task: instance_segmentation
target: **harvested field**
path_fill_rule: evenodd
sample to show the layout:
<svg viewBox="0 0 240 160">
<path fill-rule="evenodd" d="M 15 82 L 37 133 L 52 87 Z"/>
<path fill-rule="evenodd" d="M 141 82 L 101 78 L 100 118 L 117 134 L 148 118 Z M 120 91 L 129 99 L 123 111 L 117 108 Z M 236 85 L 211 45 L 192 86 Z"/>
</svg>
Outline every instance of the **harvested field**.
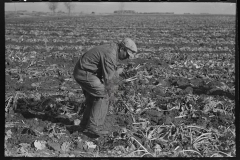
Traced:
<svg viewBox="0 0 240 160">
<path fill-rule="evenodd" d="M 9 157 L 232 157 L 236 157 L 235 110 L 235 16 L 199 15 L 112 15 L 97 15 L 93 16 L 67 17 L 41 17 L 7 18 L 5 24 L 5 152 L 5 156 Z M 121 39 L 125 37 L 129 37 L 135 40 L 139 50 L 138 59 L 122 61 L 118 64 L 125 69 L 112 96 L 108 114 L 104 128 L 110 131 L 109 135 L 95 139 L 87 136 L 78 131 L 77 127 L 82 117 L 84 109 L 84 96 L 80 87 L 72 77 L 73 68 L 80 55 L 93 46 Z"/>
</svg>

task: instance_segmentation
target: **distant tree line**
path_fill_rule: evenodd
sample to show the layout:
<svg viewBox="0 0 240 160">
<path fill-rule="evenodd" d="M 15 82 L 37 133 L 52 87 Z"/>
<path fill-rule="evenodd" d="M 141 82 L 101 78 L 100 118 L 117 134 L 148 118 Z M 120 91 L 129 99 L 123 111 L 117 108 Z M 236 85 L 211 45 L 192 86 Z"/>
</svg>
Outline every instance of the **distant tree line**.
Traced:
<svg viewBox="0 0 240 160">
<path fill-rule="evenodd" d="M 47 2 L 47 3 L 49 10 L 53 12 L 54 13 L 55 13 L 57 8 L 58 8 L 59 4 L 58 2 Z M 67 10 L 69 15 L 71 14 L 71 12 L 74 8 L 74 3 L 70 2 L 64 2 L 64 6 L 65 6 Z"/>
</svg>

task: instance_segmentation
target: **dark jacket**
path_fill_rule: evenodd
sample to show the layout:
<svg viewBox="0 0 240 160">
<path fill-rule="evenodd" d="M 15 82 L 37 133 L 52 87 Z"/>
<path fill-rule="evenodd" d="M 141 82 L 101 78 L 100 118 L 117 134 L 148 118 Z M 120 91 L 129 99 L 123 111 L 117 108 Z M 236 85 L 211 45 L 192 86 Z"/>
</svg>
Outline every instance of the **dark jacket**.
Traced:
<svg viewBox="0 0 240 160">
<path fill-rule="evenodd" d="M 74 71 L 74 77 L 77 82 L 86 90 L 91 93 L 92 91 L 92 95 L 96 96 L 97 95 L 93 89 L 94 87 L 101 95 L 103 92 L 99 90 L 105 90 L 104 86 L 114 77 L 117 75 L 116 69 L 117 71 L 118 55 L 119 45 L 116 43 L 109 43 L 111 44 L 106 44 L 94 47 L 81 56 L 75 66 Z M 84 71 L 88 72 L 86 75 Z"/>
</svg>

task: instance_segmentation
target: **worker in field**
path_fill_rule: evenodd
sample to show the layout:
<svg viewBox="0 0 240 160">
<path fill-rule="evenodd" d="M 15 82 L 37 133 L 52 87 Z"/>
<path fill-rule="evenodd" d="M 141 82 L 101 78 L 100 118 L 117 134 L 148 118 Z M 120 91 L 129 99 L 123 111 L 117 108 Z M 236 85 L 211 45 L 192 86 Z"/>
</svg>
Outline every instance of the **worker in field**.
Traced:
<svg viewBox="0 0 240 160">
<path fill-rule="evenodd" d="M 137 47 L 133 40 L 129 38 L 125 38 L 120 42 L 115 42 L 94 47 L 81 56 L 77 62 L 74 69 L 74 77 L 76 81 L 81 87 L 83 91 L 85 98 L 85 105 L 86 105 L 80 125 L 80 131 L 86 132 L 98 136 L 108 134 L 108 131 L 101 129 L 104 123 L 108 110 L 109 101 L 109 97 L 107 89 L 108 84 L 112 83 L 112 80 L 117 77 L 123 72 L 123 68 L 117 68 L 118 59 L 123 60 L 129 58 L 133 58 L 137 52 Z"/>
</svg>

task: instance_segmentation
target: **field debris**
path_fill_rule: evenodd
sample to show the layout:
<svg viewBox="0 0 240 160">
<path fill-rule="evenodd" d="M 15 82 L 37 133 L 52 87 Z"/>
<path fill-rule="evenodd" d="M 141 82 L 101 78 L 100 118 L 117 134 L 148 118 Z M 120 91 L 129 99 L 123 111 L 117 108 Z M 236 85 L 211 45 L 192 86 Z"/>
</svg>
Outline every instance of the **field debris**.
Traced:
<svg viewBox="0 0 240 160">
<path fill-rule="evenodd" d="M 64 17 L 48 17 L 7 19 L 5 23 L 5 89 L 5 156 L 10 157 L 232 157 L 236 157 L 235 105 L 235 16 L 219 16 L 215 15 L 203 16 L 166 15 L 158 16 L 154 15 L 128 16 L 94 15 L 96 16 Z M 93 139 L 83 134 L 79 128 L 85 106 L 83 93 L 80 87 L 72 78 L 73 67 L 80 55 L 93 46 L 123 38 L 125 34 L 135 38 L 139 51 L 138 58 L 131 60 L 122 61 L 119 66 L 124 68 L 124 72 L 120 76 L 109 88 L 109 93 L 111 100 L 107 117 L 103 129 L 109 130 L 109 135 Z"/>
<path fill-rule="evenodd" d="M 40 141 L 36 140 L 35 142 L 34 140 L 34 147 L 38 150 L 42 150 L 46 148 L 46 141 Z"/>
</svg>

